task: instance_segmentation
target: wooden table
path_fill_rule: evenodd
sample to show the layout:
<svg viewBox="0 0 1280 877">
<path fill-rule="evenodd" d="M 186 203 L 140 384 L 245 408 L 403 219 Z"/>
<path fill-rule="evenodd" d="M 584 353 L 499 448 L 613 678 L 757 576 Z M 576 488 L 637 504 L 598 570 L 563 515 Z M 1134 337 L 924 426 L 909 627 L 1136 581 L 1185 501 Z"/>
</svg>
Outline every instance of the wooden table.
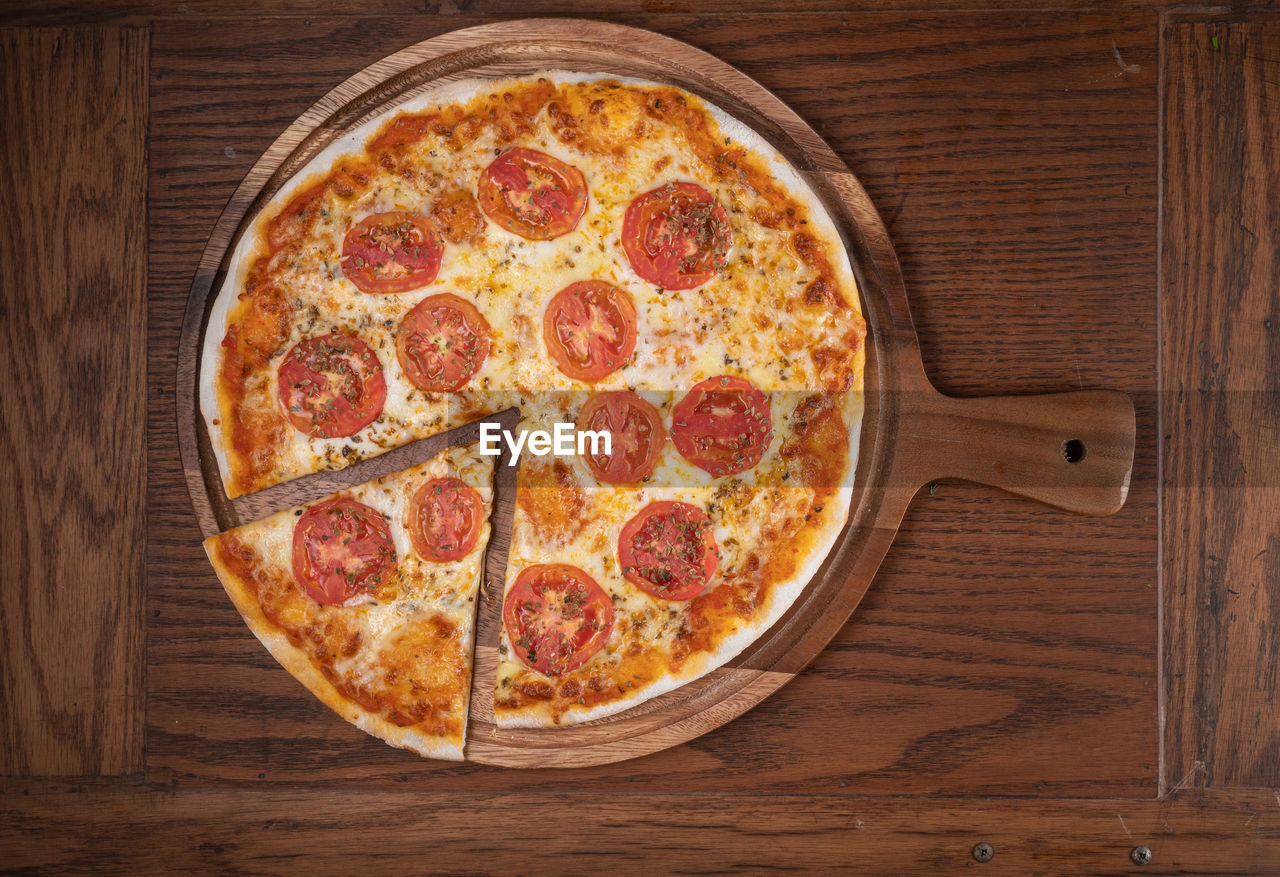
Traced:
<svg viewBox="0 0 1280 877">
<path fill-rule="evenodd" d="M 1103 11 L 1065 0 L 1033 12 L 996 0 L 952 0 L 959 9 L 920 14 L 905 0 L 879 0 L 853 12 L 830 0 L 714 2 L 691 12 L 683 2 L 647 4 L 644 14 L 606 0 L 573 11 L 651 28 L 712 52 L 775 91 L 828 140 L 870 191 L 898 248 L 930 377 L 957 396 L 1115 387 L 1134 398 L 1139 436 L 1129 503 L 1113 518 L 1077 518 L 975 486 L 946 482 L 920 493 L 868 597 L 834 642 L 802 676 L 752 712 L 693 742 L 646 758 L 594 769 L 517 771 L 425 761 L 377 742 L 332 716 L 277 666 L 244 627 L 205 560 L 179 466 L 172 382 L 180 321 L 197 259 L 222 206 L 257 155 L 312 101 L 367 63 L 421 39 L 478 22 L 558 11 L 546 0 L 447 2 L 306 0 L 165 3 L 2 4 L 0 264 L 3 395 L 0 400 L 1 867 L 346 871 L 853 870 L 885 874 L 969 867 L 1008 872 L 1280 872 L 1280 464 L 1280 149 L 1280 18 L 1269 12 L 1178 10 L 1138 2 Z M 995 849 L 984 865 L 972 853 L 980 841 Z"/>
</svg>

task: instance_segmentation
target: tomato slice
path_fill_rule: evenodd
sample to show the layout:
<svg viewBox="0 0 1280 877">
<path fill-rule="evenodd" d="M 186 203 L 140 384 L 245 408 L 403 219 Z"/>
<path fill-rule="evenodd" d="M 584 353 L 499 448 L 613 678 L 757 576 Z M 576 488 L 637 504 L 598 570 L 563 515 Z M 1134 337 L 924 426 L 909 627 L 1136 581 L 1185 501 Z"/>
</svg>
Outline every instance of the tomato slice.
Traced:
<svg viewBox="0 0 1280 877">
<path fill-rule="evenodd" d="M 307 595 L 321 605 L 335 605 L 343 603 L 362 590 L 375 591 L 396 567 L 397 558 L 387 519 L 377 510 L 353 499 L 340 497 L 313 505 L 298 518 L 294 526 L 292 544 L 292 567 L 295 580 Z"/>
<path fill-rule="evenodd" d="M 701 508 L 682 502 L 660 501 L 649 504 L 623 526 L 618 542 L 618 558 L 625 578 L 655 597 L 673 601 L 688 600 L 703 592 L 718 566 L 718 549 L 708 516 Z"/>
<path fill-rule="evenodd" d="M 506 597 L 503 612 L 505 629 L 519 659 L 529 667 L 546 676 L 558 676 L 580 667 L 604 646 L 614 627 L 614 609 L 609 595 L 583 570 L 567 564 L 533 565 L 521 571 Z"/>
<path fill-rule="evenodd" d="M 748 381 L 740 377 L 718 376 L 699 382 L 677 403 L 672 412 L 672 439 L 679 453 L 690 462 L 715 476 L 732 475 L 749 469 L 758 463 L 772 438 L 771 404 L 767 396 Z"/>
<path fill-rule="evenodd" d="M 573 230 L 586 211 L 588 191 L 583 174 L 576 168 L 548 154 L 530 148 L 513 148 L 501 154 L 483 171 L 478 187 L 479 201 L 485 215 L 504 228 L 529 240 L 550 240 Z"/>
<path fill-rule="evenodd" d="M 364 341 L 353 336 L 335 332 L 328 335 L 302 340 L 287 353 L 278 369 L 278 398 L 289 420 L 298 430 L 320 438 L 331 438 L 353 435 L 379 417 L 386 399 L 386 385 L 381 365 L 376 355 Z"/>
<path fill-rule="evenodd" d="M 622 244 L 633 270 L 644 279 L 666 289 L 677 290 L 691 289 L 705 283 L 726 266 L 731 237 L 726 212 L 708 191 L 695 182 L 673 182 L 650 191 L 633 200 L 625 214 L 622 235 Z"/>
<path fill-rule="evenodd" d="M 637 483 L 648 476 L 656 467 L 665 443 L 665 434 L 658 409 L 632 391 L 612 391 L 594 394 L 584 403 L 577 420 L 577 430 L 608 431 L 611 435 L 610 454 L 589 454 L 584 457 L 585 465 L 599 481 L 615 484 Z"/>
<path fill-rule="evenodd" d="M 626 364 L 634 351 L 637 338 L 636 309 L 631 295 L 622 289 L 599 279 L 574 282 L 556 294 L 549 303 L 544 314 L 543 331 L 547 351 L 561 371 L 569 377 L 590 382 L 599 380 Z"/>
<path fill-rule="evenodd" d="M 482 497 L 475 489 L 456 477 L 443 477 L 430 480 L 419 487 L 411 499 L 407 527 L 414 550 L 425 559 L 437 562 L 451 562 L 463 558 L 476 546 L 485 517 Z"/>
<path fill-rule="evenodd" d="M 427 219 L 404 211 L 392 211 L 368 216 L 362 219 L 346 233 L 340 265 L 346 277 L 363 292 L 372 294 L 405 292 L 428 284 L 437 276 L 443 256 L 443 245 L 439 235 Z"/>
<path fill-rule="evenodd" d="M 445 293 L 425 298 L 406 314 L 397 330 L 396 341 L 397 358 L 408 379 L 418 388 L 431 392 L 446 392 L 459 390 L 479 371 L 489 352 L 492 333 L 490 326 L 474 305 L 456 295 Z"/>
</svg>

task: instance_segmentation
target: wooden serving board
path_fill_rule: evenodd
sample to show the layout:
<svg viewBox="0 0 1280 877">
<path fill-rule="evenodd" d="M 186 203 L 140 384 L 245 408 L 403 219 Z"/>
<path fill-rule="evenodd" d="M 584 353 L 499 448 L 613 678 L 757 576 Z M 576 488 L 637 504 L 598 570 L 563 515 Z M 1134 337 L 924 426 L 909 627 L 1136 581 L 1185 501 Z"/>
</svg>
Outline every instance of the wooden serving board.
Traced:
<svg viewBox="0 0 1280 877">
<path fill-rule="evenodd" d="M 504 22 L 461 30 L 415 44 L 360 71 L 319 100 L 275 141 L 242 181 L 216 225 L 196 272 L 186 312 L 177 367 L 178 426 L 185 476 L 198 520 L 205 536 L 421 461 L 446 445 L 474 440 L 475 426 L 424 440 L 338 472 L 318 474 L 232 501 L 226 498 L 198 408 L 199 355 L 209 312 L 241 230 L 258 209 L 310 158 L 346 131 L 439 83 L 463 78 L 526 75 L 550 68 L 636 77 L 666 82 L 699 95 L 755 129 L 795 165 L 824 204 L 841 233 L 860 291 L 868 325 L 866 405 L 850 520 L 828 558 L 787 614 L 731 663 L 681 688 L 612 717 L 577 726 L 545 730 L 499 729 L 492 722 L 491 686 L 497 663 L 501 592 L 514 494 L 513 469 L 500 464 L 495 503 L 495 531 L 486 558 L 486 585 L 478 619 L 474 692 L 466 749 L 467 760 L 507 766 L 569 767 L 612 762 L 647 754 L 697 737 L 750 709 L 793 677 L 831 640 L 863 597 L 917 489 L 935 479 L 957 477 L 991 485 L 1076 513 L 1109 514 L 1122 507 L 1134 458 L 1134 407 L 1123 393 L 1088 390 L 1049 396 L 956 399 L 940 395 L 925 376 L 900 269 L 886 230 L 861 185 L 817 134 L 773 95 L 739 71 L 682 42 L 640 29 L 586 20 L 547 19 Z"/>
</svg>

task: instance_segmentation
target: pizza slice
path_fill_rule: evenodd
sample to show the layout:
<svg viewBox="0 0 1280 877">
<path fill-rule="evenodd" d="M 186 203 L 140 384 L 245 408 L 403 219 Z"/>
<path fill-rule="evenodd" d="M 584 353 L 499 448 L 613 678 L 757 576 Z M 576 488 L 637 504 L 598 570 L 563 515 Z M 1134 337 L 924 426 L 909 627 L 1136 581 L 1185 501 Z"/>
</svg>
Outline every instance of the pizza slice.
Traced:
<svg viewBox="0 0 1280 877">
<path fill-rule="evenodd" d="M 475 447 L 448 449 L 427 462 L 213 536 L 203 543 L 223 585 L 252 631 L 283 667 L 340 716 L 375 737 L 427 757 L 461 760 L 471 685 L 475 616 L 492 504 L 492 458 L 480 455 Z"/>
</svg>

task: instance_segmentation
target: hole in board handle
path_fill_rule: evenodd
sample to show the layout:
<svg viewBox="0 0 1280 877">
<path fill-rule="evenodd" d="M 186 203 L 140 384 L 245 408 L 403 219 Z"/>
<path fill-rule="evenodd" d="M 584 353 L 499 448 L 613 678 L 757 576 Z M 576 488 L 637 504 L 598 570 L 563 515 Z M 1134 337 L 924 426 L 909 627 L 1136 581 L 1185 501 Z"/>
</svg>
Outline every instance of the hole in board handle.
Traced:
<svg viewBox="0 0 1280 877">
<path fill-rule="evenodd" d="M 1081 462 L 1086 455 L 1086 449 L 1084 443 L 1078 439 L 1071 439 L 1064 442 L 1062 448 L 1062 453 L 1064 458 L 1068 463 L 1075 464 Z"/>
</svg>

